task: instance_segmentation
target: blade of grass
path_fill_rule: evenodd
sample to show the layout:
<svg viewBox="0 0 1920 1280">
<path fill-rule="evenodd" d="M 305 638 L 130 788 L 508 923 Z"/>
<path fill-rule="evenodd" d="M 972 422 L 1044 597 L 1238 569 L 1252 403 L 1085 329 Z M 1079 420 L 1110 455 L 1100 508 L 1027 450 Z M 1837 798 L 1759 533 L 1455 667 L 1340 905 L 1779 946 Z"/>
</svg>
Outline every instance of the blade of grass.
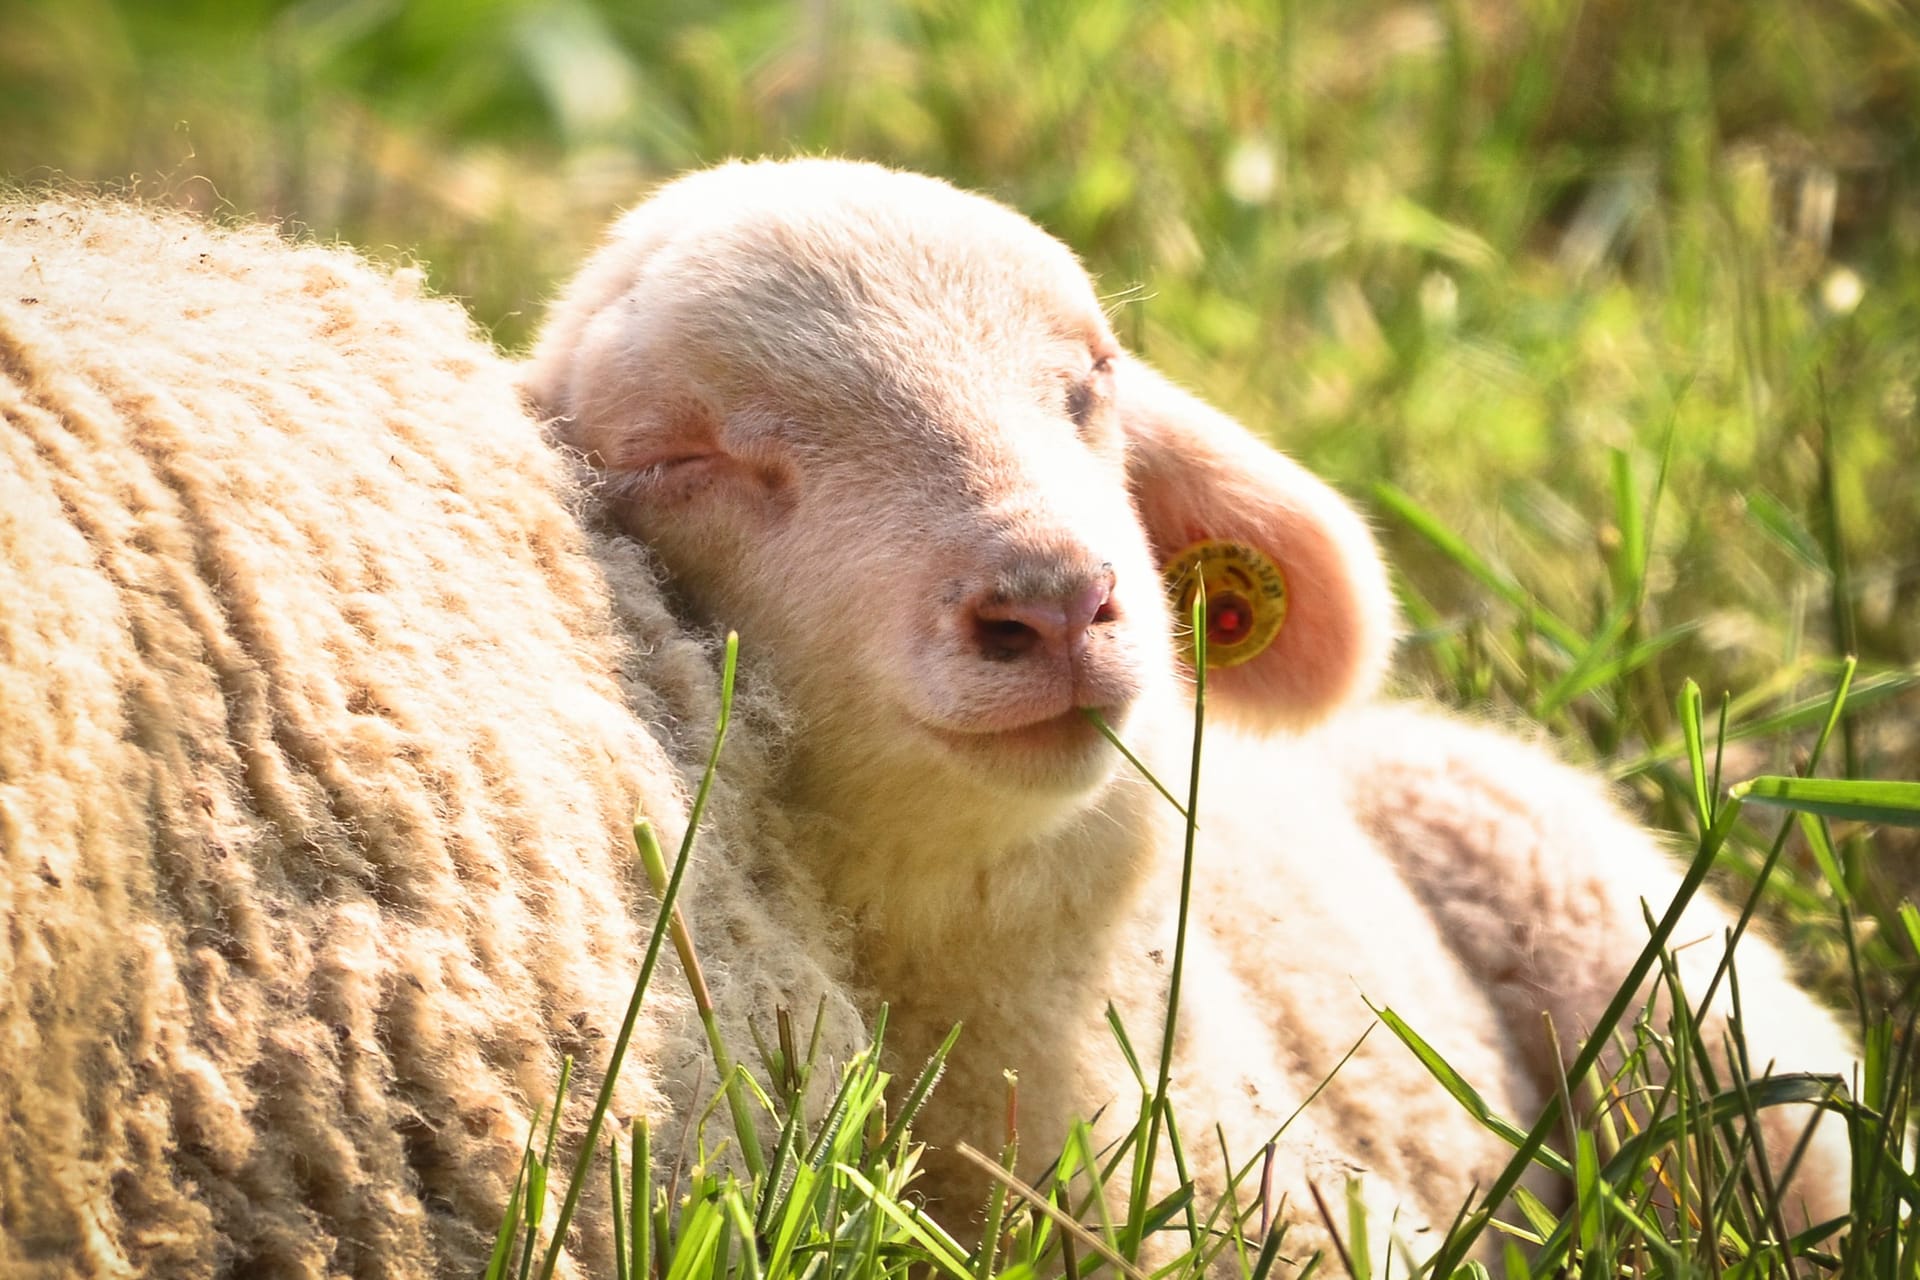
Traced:
<svg viewBox="0 0 1920 1280">
<path fill-rule="evenodd" d="M 1651 1153 L 1682 1139 L 1689 1128 L 1724 1125 L 1743 1116 L 1749 1106 L 1757 1110 L 1780 1106 L 1814 1104 L 1845 1113 L 1856 1106 L 1844 1099 L 1840 1077 L 1802 1074 L 1765 1077 L 1750 1084 L 1747 1099 L 1731 1089 L 1694 1103 L 1688 1113 L 1668 1115 L 1627 1141 L 1619 1154 L 1597 1166 L 1595 1188 L 1603 1189 L 1614 1212 L 1627 1210 L 1616 1190 Z M 1536 1266 L 1558 1266 L 1581 1224 L 1577 1216 L 1563 1221 L 1537 1254 Z M 1650 1226 L 1641 1222 L 1638 1227 L 1649 1244 L 1659 1250 L 1665 1239 Z"/>
<path fill-rule="evenodd" d="M 1116 1008 L 1111 1002 L 1106 1005 L 1106 1020 L 1127 1063 L 1139 1087 L 1144 1091 L 1146 1087 L 1146 1078 L 1138 1056 Z"/>
<path fill-rule="evenodd" d="M 1007 1186 L 996 1178 L 990 1189 L 980 1247 L 974 1262 L 975 1280 L 990 1280 L 994 1273 L 1001 1245 L 1002 1229 L 1006 1206 Z M 1010 1071 L 1003 1072 L 1005 1081 L 1006 1139 L 998 1167 L 1010 1172 L 1016 1166 L 1017 1150 L 1017 1073 Z"/>
<path fill-rule="evenodd" d="M 1743 799 L 1825 817 L 1912 827 L 1920 825 L 1920 782 L 1884 781 L 1861 781 L 1842 779 L 1761 776 L 1736 785 L 1731 793 Z"/>
<path fill-rule="evenodd" d="M 1185 820 L 1188 816 L 1188 809 L 1124 743 L 1095 707 L 1081 708 L 1083 715 L 1122 756 Z"/>
<path fill-rule="evenodd" d="M 1402 1018 L 1389 1007 L 1377 1007 L 1368 1002 L 1368 1007 L 1414 1054 L 1455 1101 L 1481 1125 L 1516 1147 L 1526 1143 L 1527 1133 L 1493 1111 L 1478 1091 L 1470 1084 Z M 1562 1176 L 1572 1176 L 1573 1169 L 1560 1154 L 1543 1145 L 1534 1149 L 1533 1160 L 1544 1168 Z"/>
<path fill-rule="evenodd" d="M 652 1273 L 653 1261 L 653 1235 L 650 1208 L 652 1200 L 652 1167 L 650 1145 L 650 1129 L 644 1117 L 636 1117 L 631 1128 L 631 1167 L 629 1212 L 632 1267 L 625 1280 L 648 1280 Z"/>
<path fill-rule="evenodd" d="M 1696 822 L 1703 833 L 1713 825 L 1715 793 L 1710 792 L 1703 747 L 1701 715 L 1702 705 L 1701 692 L 1696 682 L 1688 678 L 1683 684 L 1681 716 L 1684 742 L 1692 780 Z"/>
<path fill-rule="evenodd" d="M 629 1229 L 627 1211 L 629 1200 L 623 1185 L 622 1164 L 616 1135 L 610 1132 L 608 1139 L 609 1200 L 612 1221 L 614 1256 L 614 1275 L 617 1280 L 626 1280 L 631 1274 L 628 1237 Z"/>
<path fill-rule="evenodd" d="M 1832 696 L 1823 694 L 1795 701 L 1770 714 L 1734 724 L 1725 737 L 1730 742 L 1790 733 L 1816 723 L 1824 723 L 1831 710 Z M 1920 670 L 1895 670 L 1857 682 L 1848 694 L 1848 711 L 1857 713 L 1920 688 Z M 1611 772 L 1616 779 L 1630 778 L 1678 755 L 1684 750 L 1684 742 L 1669 740 L 1631 760 L 1612 767 Z"/>
<path fill-rule="evenodd" d="M 1373 484 L 1372 496 L 1473 578 L 1526 617 L 1532 627 L 1566 653 L 1577 653 L 1586 645 L 1581 632 L 1547 611 L 1515 579 L 1493 567 L 1461 538 L 1404 491 L 1385 481 Z"/>
<path fill-rule="evenodd" d="M 529 1273 L 537 1246 L 546 1204 L 546 1191 L 559 1120 L 570 1082 L 574 1061 L 571 1055 L 564 1055 L 560 1075 L 540 1154 L 533 1160 L 529 1168 L 528 1189 L 524 1207 L 526 1233 L 519 1274 L 524 1279 Z"/>
<path fill-rule="evenodd" d="M 1533 713 L 1536 720 L 1551 717 L 1577 698 L 1593 689 L 1622 680 L 1638 671 L 1678 642 L 1695 634 L 1700 624 L 1690 622 L 1675 626 L 1633 646 L 1625 652 L 1608 656 L 1613 640 L 1609 638 L 1604 645 L 1598 641 L 1557 681 L 1543 693 Z"/>
<path fill-rule="evenodd" d="M 1362 1182 L 1357 1178 L 1350 1178 L 1346 1186 L 1348 1232 L 1352 1262 L 1351 1274 L 1357 1279 L 1373 1277 L 1373 1269 L 1367 1209 L 1362 1192 Z M 1392 1262 L 1391 1249 L 1386 1260 L 1390 1272 Z"/>
<path fill-rule="evenodd" d="M 742 1075 L 736 1073 L 718 1025 L 717 1014 L 683 913 L 676 900 L 669 915 L 669 931 L 685 975 L 726 1098 L 737 1142 L 751 1177 L 762 1180 L 765 1170 L 765 1157 L 758 1138 L 758 1129 L 746 1099 Z M 722 709 L 716 724 L 715 738 L 708 765 L 690 812 L 685 846 L 690 847 L 698 821 L 703 814 L 711 777 L 726 737 L 732 697 L 732 673 L 737 661 L 737 637 L 729 634 L 722 678 Z M 638 841 L 642 864 L 656 894 L 665 893 L 669 876 L 658 842 L 650 838 Z"/>
<path fill-rule="evenodd" d="M 934 1234 L 927 1222 L 884 1193 L 855 1167 L 842 1163 L 834 1166 L 836 1172 L 864 1196 L 869 1204 L 901 1229 L 925 1251 L 928 1259 L 954 1280 L 974 1280 L 965 1259 L 950 1241 Z"/>
<path fill-rule="evenodd" d="M 684 915 L 676 901 L 669 918 L 669 929 L 728 1105 L 737 1141 L 751 1176 L 760 1180 L 765 1172 L 764 1155 L 758 1141 L 757 1127 L 748 1106 L 740 1073 L 736 1072 L 719 1028 L 717 1014 Z M 657 894 L 664 893 L 670 876 L 659 843 L 650 837 L 638 840 L 641 861 L 649 881 Z"/>
<path fill-rule="evenodd" d="M 944 1071 L 946 1063 L 960 1036 L 963 1025 L 956 1023 L 929 1059 L 874 1153 L 875 1161 L 884 1161 L 891 1157 L 924 1105 Z"/>
<path fill-rule="evenodd" d="M 658 907 L 653 931 L 624 1017 L 609 1056 L 608 1067 L 595 1102 L 568 1185 L 539 1274 L 542 1280 L 550 1280 L 558 1264 L 570 1225 L 587 1182 L 588 1167 L 596 1151 L 600 1129 L 611 1106 L 614 1089 L 668 930 L 672 912 L 688 865 L 699 822 L 714 777 L 731 710 L 738 651 L 737 634 L 728 633 L 721 679 L 721 698 L 714 745 L 690 810 L 686 831 Z M 634 839 L 639 850 L 656 843 L 649 820 L 639 815 L 634 824 Z"/>
<path fill-rule="evenodd" d="M 1308 1181 L 1308 1189 L 1321 1221 L 1325 1227 L 1346 1274 L 1359 1280 L 1363 1273 L 1356 1270 L 1349 1250 L 1316 1183 Z"/>
<path fill-rule="evenodd" d="M 1080 1244 L 1096 1253 L 1129 1280 L 1147 1280 L 1146 1274 L 1117 1250 L 1070 1215 L 1062 1211 L 1036 1189 L 970 1145 L 960 1142 L 955 1149 L 959 1155 L 1051 1221 Z"/>
<path fill-rule="evenodd" d="M 1203 581 L 1196 584 L 1190 619 L 1194 650 L 1194 707 L 1188 797 L 1184 812 L 1184 833 L 1181 879 L 1165 1021 L 1158 1070 L 1144 1146 L 1137 1157 L 1140 1162 L 1126 1238 L 1136 1246 L 1142 1241 L 1147 1195 L 1156 1163 L 1163 1116 L 1170 1087 L 1191 908 L 1207 685 L 1206 591 Z"/>
<path fill-rule="evenodd" d="M 523 1210 L 525 1191 L 533 1157 L 534 1136 L 538 1129 L 537 1117 L 529 1126 L 520 1165 L 484 1275 L 486 1280 L 504 1280 L 507 1261 L 511 1254 Z"/>
</svg>

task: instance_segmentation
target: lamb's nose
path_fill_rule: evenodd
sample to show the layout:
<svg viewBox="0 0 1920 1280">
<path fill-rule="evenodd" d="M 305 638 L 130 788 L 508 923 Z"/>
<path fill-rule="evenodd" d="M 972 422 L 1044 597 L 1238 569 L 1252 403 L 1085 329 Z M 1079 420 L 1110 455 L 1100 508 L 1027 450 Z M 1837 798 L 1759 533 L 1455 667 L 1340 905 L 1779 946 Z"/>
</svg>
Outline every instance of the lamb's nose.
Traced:
<svg viewBox="0 0 1920 1280">
<path fill-rule="evenodd" d="M 1114 620 L 1118 615 L 1112 597 L 1115 579 L 1111 570 L 1103 566 L 1097 574 L 1062 595 L 1021 598 L 990 597 L 973 605 L 973 632 L 982 656 L 992 660 L 1009 661 L 1032 655 L 1065 658 L 1080 650 L 1091 627 Z"/>
</svg>

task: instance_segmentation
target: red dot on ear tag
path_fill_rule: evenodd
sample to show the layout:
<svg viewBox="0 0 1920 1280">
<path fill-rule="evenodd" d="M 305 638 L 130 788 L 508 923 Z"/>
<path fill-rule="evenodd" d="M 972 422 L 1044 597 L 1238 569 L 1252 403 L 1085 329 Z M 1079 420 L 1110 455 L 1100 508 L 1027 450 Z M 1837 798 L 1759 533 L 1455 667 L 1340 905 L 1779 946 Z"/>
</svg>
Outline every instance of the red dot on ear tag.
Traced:
<svg viewBox="0 0 1920 1280">
<path fill-rule="evenodd" d="M 1247 601 L 1237 594 L 1225 594 L 1208 599 L 1208 638 L 1210 643 L 1229 645 L 1242 642 L 1250 632 L 1253 624 L 1253 613 Z"/>
</svg>

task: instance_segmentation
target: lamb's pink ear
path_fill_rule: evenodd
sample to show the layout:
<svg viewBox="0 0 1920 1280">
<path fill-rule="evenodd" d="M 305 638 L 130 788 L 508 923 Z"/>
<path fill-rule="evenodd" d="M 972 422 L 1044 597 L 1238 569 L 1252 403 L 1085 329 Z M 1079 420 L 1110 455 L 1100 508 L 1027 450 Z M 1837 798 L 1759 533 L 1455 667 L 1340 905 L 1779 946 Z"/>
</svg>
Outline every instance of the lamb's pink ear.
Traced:
<svg viewBox="0 0 1920 1280">
<path fill-rule="evenodd" d="M 722 443 L 722 415 L 679 366 L 673 344 L 655 330 L 667 327 L 660 317 L 637 314 L 624 297 L 592 316 L 572 334 L 572 345 L 562 348 L 544 341 L 522 375 L 522 390 L 559 442 L 582 452 L 590 464 L 610 477 L 665 474 L 696 465 L 710 469 L 728 462 Z"/>
<path fill-rule="evenodd" d="M 1239 424 L 1171 383 L 1140 361 L 1127 356 L 1117 370 L 1117 397 L 1128 450 L 1127 472 L 1137 508 L 1159 563 L 1191 577 L 1204 571 L 1211 601 L 1226 603 L 1209 634 L 1215 650 L 1232 665 L 1209 664 L 1208 689 L 1241 718 L 1261 725 L 1303 727 L 1376 690 L 1395 637 L 1395 608 L 1384 566 L 1363 518 L 1329 486 L 1260 441 Z"/>
<path fill-rule="evenodd" d="M 615 222 L 604 241 L 550 307 L 533 350 L 520 369 L 521 392 L 536 413 L 549 420 L 556 439 L 582 452 L 611 478 L 646 475 L 650 481 L 682 479 L 688 492 L 743 467 L 723 448 L 723 417 L 686 362 L 685 346 L 663 306 L 678 293 L 663 261 L 688 230 L 711 226 L 718 212 L 738 204 L 741 192 L 777 178 L 777 170 L 765 165 L 731 164 L 670 182 Z M 654 485 L 649 499 L 671 498 L 675 484 Z"/>
<path fill-rule="evenodd" d="M 723 417 L 683 365 L 684 353 L 674 338 L 672 319 L 653 302 L 662 290 L 648 278 L 652 260 L 674 225 L 672 201 L 658 198 L 627 216 L 550 309 L 535 348 L 520 370 L 520 390 L 532 409 L 548 421 L 556 441 L 583 452 L 590 464 L 615 482 L 611 493 L 628 491 L 620 480 L 647 477 L 655 502 L 696 486 L 673 480 L 707 482 L 736 468 L 722 444 Z"/>
</svg>

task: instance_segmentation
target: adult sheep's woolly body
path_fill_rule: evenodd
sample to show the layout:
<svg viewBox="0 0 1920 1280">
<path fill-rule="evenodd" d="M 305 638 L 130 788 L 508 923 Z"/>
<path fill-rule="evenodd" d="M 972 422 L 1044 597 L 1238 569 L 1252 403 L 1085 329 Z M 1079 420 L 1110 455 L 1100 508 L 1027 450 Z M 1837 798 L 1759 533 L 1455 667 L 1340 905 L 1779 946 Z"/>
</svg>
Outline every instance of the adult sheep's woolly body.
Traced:
<svg viewBox="0 0 1920 1280">
<path fill-rule="evenodd" d="M 592 558 L 567 475 L 523 413 L 507 371 L 458 308 L 348 254 L 129 207 L 54 202 L 0 206 L 0 1083 L 0 1275 L 472 1275 L 491 1242 L 530 1122 L 570 1052 L 597 1082 L 626 1004 L 651 912 L 627 834 L 636 805 L 676 838 L 685 813 L 685 762 L 702 752 L 717 698 L 708 650 L 676 629 L 631 544 Z M 832 985 L 773 926 L 807 909 L 772 860 L 732 867 L 764 890 L 757 901 L 697 867 L 688 892 L 696 930 L 768 958 L 788 999 Z M 660 1118 L 694 1100 L 706 1066 L 674 973 L 663 973 L 650 998 L 614 1111 Z M 711 976 L 731 1009 L 764 1015 L 773 988 L 722 966 Z M 605 1258 L 605 1216 L 589 1205 L 574 1253 Z M 838 1031 L 858 1025 L 849 1007 L 833 1002 Z"/>
</svg>

